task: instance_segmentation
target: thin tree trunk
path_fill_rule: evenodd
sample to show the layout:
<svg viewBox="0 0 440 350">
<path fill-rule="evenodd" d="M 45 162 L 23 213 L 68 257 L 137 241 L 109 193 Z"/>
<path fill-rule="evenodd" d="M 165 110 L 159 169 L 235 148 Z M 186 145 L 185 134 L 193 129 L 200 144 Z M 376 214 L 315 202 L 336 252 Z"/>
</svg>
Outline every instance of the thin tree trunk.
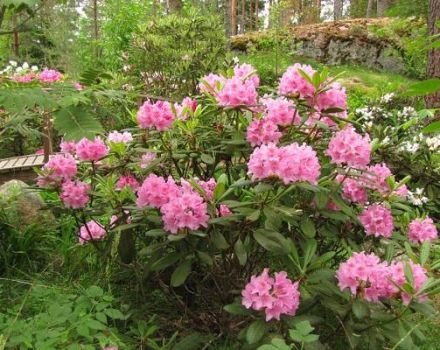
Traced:
<svg viewBox="0 0 440 350">
<path fill-rule="evenodd" d="M 19 36 L 17 26 L 17 14 L 13 15 L 13 25 L 15 29 L 14 28 L 13 37 L 13 43 L 14 53 L 17 58 L 18 58 L 19 54 Z"/>
<path fill-rule="evenodd" d="M 245 32 L 245 26 L 246 18 L 245 20 L 246 12 L 246 0 L 241 0 L 241 8 L 240 25 L 240 33 L 244 34 Z"/>
<path fill-rule="evenodd" d="M 316 5 L 315 3 L 316 9 L 316 21 L 319 22 L 320 22 L 321 16 L 320 18 L 321 13 L 322 1 L 320 0 L 316 0 Z"/>
<path fill-rule="evenodd" d="M 236 35 L 237 33 L 237 0 L 231 0 L 230 5 L 230 18 L 231 30 L 230 28 L 231 35 Z"/>
<path fill-rule="evenodd" d="M 0 29 L 1 27 L 3 22 L 4 16 L 6 12 L 6 5 L 4 5 L 0 7 Z"/>
<path fill-rule="evenodd" d="M 255 0 L 255 30 L 259 31 L 259 0 Z"/>
<path fill-rule="evenodd" d="M 366 17 L 369 18 L 373 17 L 373 13 L 375 2 L 375 0 L 368 0 L 367 10 Z"/>
<path fill-rule="evenodd" d="M 439 35 L 440 31 L 436 24 L 440 19 L 440 0 L 430 0 L 429 15 L 428 22 L 429 36 Z M 431 78 L 435 78 L 440 79 L 440 49 L 433 49 L 428 52 L 427 77 Z M 440 90 L 435 93 L 431 95 L 426 98 L 426 103 L 428 108 L 440 108 Z M 440 118 L 440 112 L 436 112 L 436 118 Z M 439 40 L 438 38 L 433 40 Z"/>
<path fill-rule="evenodd" d="M 377 0 L 377 17 L 384 17 L 385 15 L 386 10 L 391 6 L 392 2 L 391 0 Z"/>
<path fill-rule="evenodd" d="M 98 17 L 98 0 L 94 0 L 93 3 L 93 17 L 94 29 L 95 49 L 95 56 L 97 59 L 99 55 L 98 42 L 99 36 Z"/>
<path fill-rule="evenodd" d="M 343 15 L 343 0 L 334 0 L 334 20 L 338 20 L 342 19 Z"/>
<path fill-rule="evenodd" d="M 230 17 L 231 11 L 231 0 L 225 0 L 224 2 L 225 6 L 224 11 L 225 11 L 224 16 L 225 14 L 225 25 L 227 37 L 230 37 L 231 35 L 231 15 Z"/>
</svg>

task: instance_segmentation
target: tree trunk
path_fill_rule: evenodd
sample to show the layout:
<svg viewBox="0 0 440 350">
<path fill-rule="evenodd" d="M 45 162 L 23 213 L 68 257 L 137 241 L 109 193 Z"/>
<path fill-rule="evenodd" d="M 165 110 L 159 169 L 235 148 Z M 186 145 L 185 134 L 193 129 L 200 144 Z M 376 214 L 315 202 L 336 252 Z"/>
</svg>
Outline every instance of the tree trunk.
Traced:
<svg viewBox="0 0 440 350">
<path fill-rule="evenodd" d="M 231 30 L 231 0 L 225 0 L 224 3 L 225 7 L 224 5 L 225 25 L 226 33 L 227 37 L 230 37 L 232 35 Z"/>
<path fill-rule="evenodd" d="M 440 0 L 430 0 L 429 15 L 428 22 L 429 36 L 439 35 L 440 29 L 436 26 L 436 22 L 440 21 Z M 440 79 L 440 49 L 431 49 L 428 53 L 427 75 L 429 78 L 433 78 Z M 431 95 L 426 98 L 426 103 L 428 108 L 440 108 L 440 90 L 435 93 Z M 440 112 L 437 112 L 436 117 L 437 119 L 440 115 Z M 433 40 L 439 40 L 438 38 Z"/>
<path fill-rule="evenodd" d="M 237 33 L 237 0 L 230 0 L 230 23 L 231 27 L 230 31 L 231 35 L 236 35 Z"/>
<path fill-rule="evenodd" d="M 375 4 L 375 0 L 368 0 L 367 10 L 366 17 L 369 18 L 373 17 L 374 6 Z M 381 0 L 377 0 L 379 1 Z"/>
<path fill-rule="evenodd" d="M 377 0 L 377 17 L 384 17 L 385 15 L 386 10 L 392 5 L 392 0 Z"/>
<path fill-rule="evenodd" d="M 316 9 L 316 21 L 319 22 L 320 22 L 321 16 L 320 18 L 321 13 L 322 1 L 320 0 L 316 0 L 316 5 L 315 3 Z"/>
<path fill-rule="evenodd" d="M 342 19 L 343 15 L 343 0 L 334 0 L 334 20 L 338 20 Z"/>
<path fill-rule="evenodd" d="M 245 20 L 246 12 L 246 0 L 241 0 L 241 8 L 240 25 L 240 33 L 243 34 L 245 33 L 245 26 L 246 18 Z"/>
<path fill-rule="evenodd" d="M 95 44 L 94 42 L 95 48 L 95 56 L 97 59 L 99 55 L 98 42 L 99 35 L 98 18 L 98 0 L 93 0 L 93 18 L 94 32 L 94 36 Z"/>
<path fill-rule="evenodd" d="M 255 30 L 259 31 L 259 0 L 255 0 Z"/>
</svg>

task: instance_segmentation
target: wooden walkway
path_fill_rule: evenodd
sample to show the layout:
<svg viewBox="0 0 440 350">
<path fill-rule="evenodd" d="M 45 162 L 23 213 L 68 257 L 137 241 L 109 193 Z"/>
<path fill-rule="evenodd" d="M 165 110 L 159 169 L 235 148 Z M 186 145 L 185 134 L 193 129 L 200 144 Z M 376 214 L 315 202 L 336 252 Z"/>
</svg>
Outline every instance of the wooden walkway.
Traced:
<svg viewBox="0 0 440 350">
<path fill-rule="evenodd" d="M 0 159 L 0 184 L 13 179 L 17 179 L 26 182 L 35 180 L 37 175 L 33 169 L 35 167 L 41 167 L 45 162 L 45 156 L 33 154 L 34 155 L 29 155 Z"/>
</svg>

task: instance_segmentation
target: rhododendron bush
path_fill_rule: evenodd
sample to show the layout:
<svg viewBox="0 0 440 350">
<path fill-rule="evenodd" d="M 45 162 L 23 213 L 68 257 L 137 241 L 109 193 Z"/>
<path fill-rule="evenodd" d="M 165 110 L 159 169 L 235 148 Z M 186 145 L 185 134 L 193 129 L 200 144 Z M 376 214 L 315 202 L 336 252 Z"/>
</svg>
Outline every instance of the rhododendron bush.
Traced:
<svg viewBox="0 0 440 350">
<path fill-rule="evenodd" d="M 147 280 L 170 296 L 197 328 L 238 334 L 239 339 L 254 348 L 266 343 L 268 347 L 287 342 L 326 344 L 338 339 L 348 347 L 365 346 L 372 349 L 403 340 L 409 347 L 422 335 L 414 331 L 414 312 L 431 315 L 430 298 L 438 291 L 439 283 L 434 274 L 439 265 L 429 254 L 438 234 L 436 223 L 428 214 L 408 201 L 412 188 L 411 178 L 395 176 L 380 154 L 380 145 L 347 110 L 346 91 L 325 72 L 315 72 L 312 67 L 295 64 L 285 72 L 275 93 L 263 95 L 259 92 L 259 78 L 251 65 L 239 65 L 222 75 L 210 74 L 200 79 L 199 95 L 174 103 L 163 100 L 146 100 L 132 116 L 138 127 L 74 142 L 65 139 L 60 150 L 39 172 L 38 186 L 59 193 L 59 206 L 77 220 L 77 243 L 133 271 L 140 284 Z"/>
</svg>

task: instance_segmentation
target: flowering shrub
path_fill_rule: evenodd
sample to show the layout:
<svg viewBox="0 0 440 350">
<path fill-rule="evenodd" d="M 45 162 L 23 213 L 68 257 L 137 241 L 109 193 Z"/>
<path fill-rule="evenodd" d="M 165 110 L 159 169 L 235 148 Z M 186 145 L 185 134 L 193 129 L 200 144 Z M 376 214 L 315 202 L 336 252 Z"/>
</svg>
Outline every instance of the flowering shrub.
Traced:
<svg viewBox="0 0 440 350">
<path fill-rule="evenodd" d="M 259 79 L 250 65 L 238 65 L 224 75 L 209 74 L 199 82 L 200 96 L 177 103 L 147 101 L 134 113 L 139 127 L 131 132 L 111 132 L 107 138 L 84 139 L 76 143 L 67 140 L 62 145 L 63 156 L 53 157 L 41 172 L 39 184 L 59 193 L 61 208 L 75 217 L 78 224 L 77 239 L 84 247 L 92 245 L 101 253 L 114 257 L 117 250 L 123 265 L 137 270 L 137 274 L 152 280 L 174 298 L 177 307 L 182 307 L 199 327 L 234 332 L 243 324 L 243 340 L 255 347 L 270 341 L 269 332 L 287 337 L 286 330 L 297 317 L 306 323 L 297 324 L 288 334 L 294 342 L 330 343 L 345 336 L 344 344 L 397 344 L 396 334 L 411 332 L 410 315 L 415 312 L 432 313 L 428 299 L 438 290 L 435 273 L 440 264 L 430 256 L 430 248 L 437 235 L 436 224 L 410 203 L 411 183 L 409 177 L 402 178 L 385 161 L 378 144 L 347 111 L 344 90 L 330 79 L 326 71 L 316 72 L 307 66 L 293 65 L 281 78 L 277 95 L 258 96 Z M 317 334 L 311 335 L 310 322 L 315 325 Z M 71 163 L 72 156 L 77 160 L 76 171 Z"/>
</svg>

